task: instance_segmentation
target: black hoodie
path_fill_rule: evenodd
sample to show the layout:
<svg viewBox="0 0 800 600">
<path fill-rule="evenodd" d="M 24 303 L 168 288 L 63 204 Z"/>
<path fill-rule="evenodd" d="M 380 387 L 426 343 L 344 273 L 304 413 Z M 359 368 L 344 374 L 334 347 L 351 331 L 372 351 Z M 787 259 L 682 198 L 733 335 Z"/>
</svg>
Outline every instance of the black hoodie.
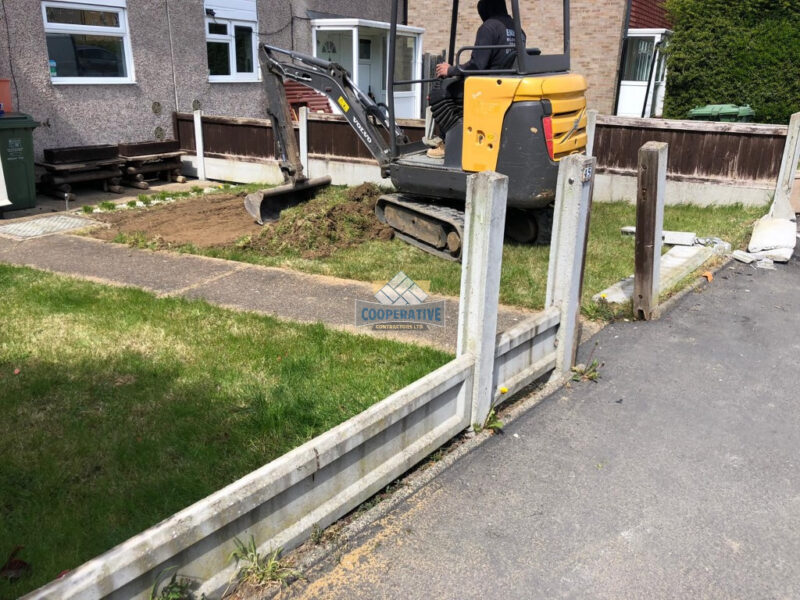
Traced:
<svg viewBox="0 0 800 600">
<path fill-rule="evenodd" d="M 504 0 L 479 0 L 477 9 L 483 23 L 477 32 L 475 46 L 486 46 L 516 44 L 516 39 L 513 20 L 509 15 Z M 473 50 L 469 61 L 461 66 L 461 70 L 485 70 L 506 68 L 511 66 L 506 64 L 513 50 L 506 49 Z M 448 71 L 448 76 L 456 76 L 459 72 L 458 67 L 452 65 Z"/>
</svg>

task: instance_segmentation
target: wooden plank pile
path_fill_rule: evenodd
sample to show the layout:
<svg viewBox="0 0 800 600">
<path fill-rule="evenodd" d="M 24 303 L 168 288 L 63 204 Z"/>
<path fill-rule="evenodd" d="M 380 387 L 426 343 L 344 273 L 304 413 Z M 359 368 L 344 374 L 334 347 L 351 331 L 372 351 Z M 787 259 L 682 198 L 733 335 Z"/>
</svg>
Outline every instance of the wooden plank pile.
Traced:
<svg viewBox="0 0 800 600">
<path fill-rule="evenodd" d="M 43 193 L 68 202 L 74 200 L 73 185 L 77 183 L 100 182 L 104 191 L 122 194 L 124 186 L 145 190 L 149 189 L 148 180 L 160 179 L 169 182 L 185 182 L 186 178 L 181 175 L 181 155 L 186 154 L 179 149 L 179 143 L 174 140 L 162 141 L 44 149 L 44 161 L 35 163 L 46 170 L 40 180 L 40 188 Z"/>
<path fill-rule="evenodd" d="M 75 199 L 72 189 L 73 184 L 94 181 L 102 182 L 103 190 L 115 193 L 123 193 L 121 183 L 123 174 L 121 167 L 125 161 L 118 156 L 118 147 L 114 145 L 98 145 L 96 146 L 70 147 L 44 150 L 44 161 L 35 163 L 45 169 L 40 181 L 42 191 L 56 198 L 68 201 Z"/>
<path fill-rule="evenodd" d="M 160 179 L 164 181 L 184 183 L 186 179 L 181 174 L 181 156 L 186 153 L 180 150 L 179 142 L 175 140 L 168 140 L 164 141 L 119 144 L 119 155 L 124 161 L 122 184 L 127 186 L 145 190 L 149 188 L 148 180 Z"/>
</svg>

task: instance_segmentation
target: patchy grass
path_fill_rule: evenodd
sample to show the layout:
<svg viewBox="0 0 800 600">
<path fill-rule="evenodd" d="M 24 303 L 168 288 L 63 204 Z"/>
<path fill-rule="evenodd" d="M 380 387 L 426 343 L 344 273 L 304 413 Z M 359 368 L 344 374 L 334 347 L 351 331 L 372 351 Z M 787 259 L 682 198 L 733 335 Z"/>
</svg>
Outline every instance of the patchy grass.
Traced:
<svg viewBox="0 0 800 600">
<path fill-rule="evenodd" d="M 306 272 L 367 281 L 388 280 L 401 269 L 414 279 L 431 281 L 431 290 L 436 293 L 455 296 L 459 294 L 460 278 L 460 265 L 437 258 L 398 240 L 388 242 L 373 240 L 339 249 L 329 255 L 311 259 L 303 257 L 302 253 L 290 248 L 254 249 L 249 244 L 200 250 L 189 246 L 181 249 L 190 252 L 199 252 L 210 256 L 271 266 L 285 267 Z M 620 227 L 635 224 L 635 206 L 626 203 L 597 203 L 593 206 L 583 296 L 584 314 L 592 318 L 608 318 L 613 316 L 591 302 L 591 296 L 634 272 L 634 237 L 620 235 Z M 501 303 L 537 310 L 543 308 L 550 248 L 506 243 L 504 251 L 501 279 Z M 665 208 L 664 229 L 695 231 L 701 237 L 715 236 L 731 243 L 734 249 L 746 246 L 754 221 L 765 213 L 766 208 L 736 206 L 709 208 L 689 206 L 675 206 Z"/>
<path fill-rule="evenodd" d="M 448 355 L 433 349 L 336 332 L 319 325 L 292 324 L 257 315 L 227 311 L 199 301 L 155 297 L 147 292 L 88 283 L 28 269 L 0 265 L 0 290 L 4 305 L 0 334 L 0 564 L 15 545 L 26 546 L 18 557 L 32 564 L 32 574 L 13 584 L 0 579 L 0 598 L 18 597 L 102 552 L 352 416 L 448 361 Z"/>
<path fill-rule="evenodd" d="M 165 249 L 343 278 L 367 281 L 390 280 L 400 269 L 416 280 L 430 280 L 433 293 L 458 296 L 460 284 L 460 265 L 433 256 L 400 241 L 387 239 L 387 232 L 373 216 L 372 209 L 379 190 L 373 186 L 365 185 L 352 189 L 331 186 L 310 201 L 283 211 L 279 222 L 266 225 L 259 235 L 243 236 L 233 243 L 222 246 L 204 247 L 200 243 L 166 244 L 157 236 L 145 232 L 121 233 L 113 240 L 142 248 Z M 634 237 L 620 235 L 620 227 L 635 224 L 635 206 L 624 202 L 597 203 L 593 206 L 584 286 L 583 313 L 590 318 L 609 319 L 616 315 L 609 307 L 594 305 L 591 296 L 619 280 L 632 274 Z M 703 237 L 718 237 L 730 242 L 734 249 L 745 247 L 754 222 L 766 212 L 766 207 L 757 208 L 736 205 L 724 207 L 671 206 L 665 209 L 664 229 L 694 232 Z M 537 310 L 543 307 L 550 248 L 506 243 L 501 276 L 501 303 Z M 228 187 L 227 192 L 249 192 L 265 186 L 253 185 Z"/>
</svg>

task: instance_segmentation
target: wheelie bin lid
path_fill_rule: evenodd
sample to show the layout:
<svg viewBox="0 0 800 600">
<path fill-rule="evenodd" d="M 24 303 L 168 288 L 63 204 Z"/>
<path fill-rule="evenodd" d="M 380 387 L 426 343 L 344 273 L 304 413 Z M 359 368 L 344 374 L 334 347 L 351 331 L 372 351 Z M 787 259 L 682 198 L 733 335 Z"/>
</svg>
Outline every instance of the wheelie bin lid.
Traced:
<svg viewBox="0 0 800 600">
<path fill-rule="evenodd" d="M 0 129 L 31 128 L 36 128 L 39 124 L 30 115 L 18 112 L 7 112 L 0 115 Z"/>
</svg>

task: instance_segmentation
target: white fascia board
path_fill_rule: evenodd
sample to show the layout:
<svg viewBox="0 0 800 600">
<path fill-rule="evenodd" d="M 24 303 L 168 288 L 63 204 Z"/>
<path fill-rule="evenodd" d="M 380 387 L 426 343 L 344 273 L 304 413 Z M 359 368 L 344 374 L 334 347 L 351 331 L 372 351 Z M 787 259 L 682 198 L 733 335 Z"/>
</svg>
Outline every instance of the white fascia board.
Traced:
<svg viewBox="0 0 800 600">
<path fill-rule="evenodd" d="M 365 27 L 388 30 L 390 29 L 390 23 L 360 19 L 332 19 L 312 19 L 311 24 L 313 28 L 340 28 Z M 424 33 L 424 28 L 401 25 L 397 24 L 397 33 L 417 35 Z"/>
<path fill-rule="evenodd" d="M 662 36 L 673 33 L 670 29 L 659 28 L 641 28 L 643 29 L 630 28 L 626 34 L 631 37 L 658 36 Z"/>
</svg>

